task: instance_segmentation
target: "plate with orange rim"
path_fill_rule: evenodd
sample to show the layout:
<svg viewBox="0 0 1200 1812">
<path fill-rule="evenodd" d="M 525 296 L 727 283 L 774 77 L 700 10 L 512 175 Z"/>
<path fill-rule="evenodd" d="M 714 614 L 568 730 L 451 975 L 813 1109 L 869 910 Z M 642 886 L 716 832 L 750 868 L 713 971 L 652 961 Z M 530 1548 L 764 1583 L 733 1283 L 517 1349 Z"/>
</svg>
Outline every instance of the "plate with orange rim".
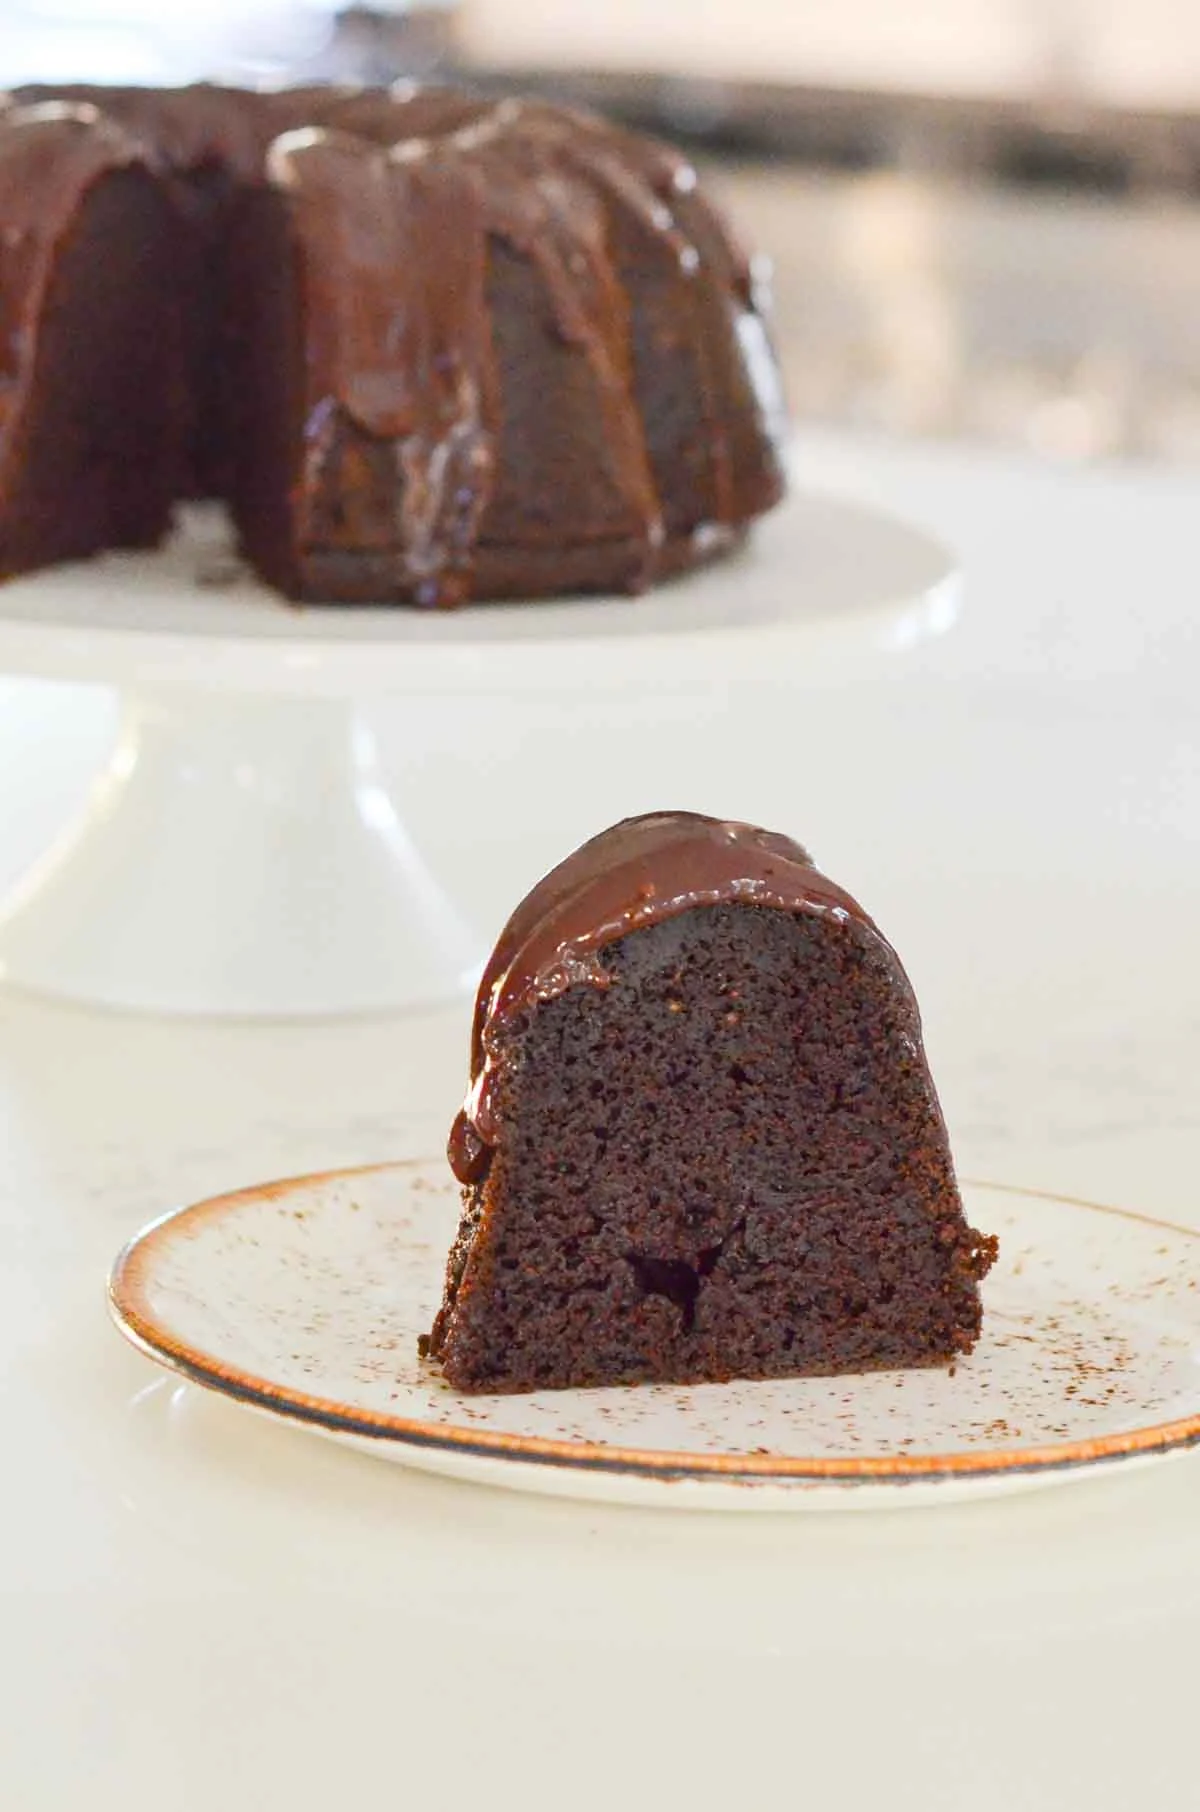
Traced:
<svg viewBox="0 0 1200 1812">
<path fill-rule="evenodd" d="M 186 1378 L 259 1412 L 396 1462 L 474 1482 L 584 1499 L 720 1510 L 850 1508 L 916 1505 L 1066 1483 L 1179 1455 L 1200 1441 L 1200 1233 L 1121 1208 L 977 1181 L 962 1185 L 969 1220 L 1000 1237 L 1000 1259 L 985 1284 L 985 1332 L 973 1354 L 950 1369 L 683 1387 L 659 1386 L 466 1398 L 417 1355 L 417 1337 L 431 1325 L 458 1211 L 457 1190 L 442 1161 L 412 1161 L 267 1183 L 181 1209 L 153 1223 L 120 1252 L 109 1278 L 109 1304 L 118 1327 L 143 1353 Z"/>
</svg>

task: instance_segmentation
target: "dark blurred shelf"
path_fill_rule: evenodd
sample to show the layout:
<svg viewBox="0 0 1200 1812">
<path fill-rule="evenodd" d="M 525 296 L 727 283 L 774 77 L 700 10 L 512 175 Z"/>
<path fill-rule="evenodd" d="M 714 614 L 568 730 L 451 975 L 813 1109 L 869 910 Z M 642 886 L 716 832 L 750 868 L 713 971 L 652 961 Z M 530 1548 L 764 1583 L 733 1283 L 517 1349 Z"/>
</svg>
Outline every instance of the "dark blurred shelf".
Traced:
<svg viewBox="0 0 1200 1812">
<path fill-rule="evenodd" d="M 1058 184 L 1114 194 L 1150 186 L 1200 193 L 1200 115 L 1109 107 L 1061 93 L 1006 99 L 698 79 L 683 80 L 664 74 L 505 68 L 502 72 L 455 60 L 451 52 L 445 67 L 480 86 L 542 95 L 598 109 L 632 125 L 714 151 L 847 169 L 886 168 L 932 170 L 1017 184 Z"/>
</svg>

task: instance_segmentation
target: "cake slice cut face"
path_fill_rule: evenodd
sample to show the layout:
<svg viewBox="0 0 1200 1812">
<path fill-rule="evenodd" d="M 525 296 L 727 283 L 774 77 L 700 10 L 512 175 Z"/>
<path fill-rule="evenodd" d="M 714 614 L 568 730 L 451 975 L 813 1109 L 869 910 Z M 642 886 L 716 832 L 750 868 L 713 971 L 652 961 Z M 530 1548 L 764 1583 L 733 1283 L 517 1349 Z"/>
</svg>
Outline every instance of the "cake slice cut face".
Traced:
<svg viewBox="0 0 1200 1812">
<path fill-rule="evenodd" d="M 47 104 L 10 110 L 0 133 L 0 579 L 112 547 L 154 547 L 167 530 L 182 451 L 177 406 L 178 245 L 175 226 L 143 147 L 89 106 Z"/>
<path fill-rule="evenodd" d="M 982 1323 L 979 1283 L 993 1261 L 997 1242 L 966 1225 L 941 1111 L 925 1059 L 917 1004 L 899 959 L 867 915 L 790 840 L 752 827 L 680 812 L 627 820 L 586 844 L 532 890 L 505 928 L 481 984 L 476 1010 L 470 1091 L 450 1137 L 450 1161 L 464 1189 L 461 1225 L 449 1259 L 444 1302 L 424 1348 L 458 1389 L 478 1392 L 822 1374 L 945 1364 L 972 1350 Z"/>
</svg>

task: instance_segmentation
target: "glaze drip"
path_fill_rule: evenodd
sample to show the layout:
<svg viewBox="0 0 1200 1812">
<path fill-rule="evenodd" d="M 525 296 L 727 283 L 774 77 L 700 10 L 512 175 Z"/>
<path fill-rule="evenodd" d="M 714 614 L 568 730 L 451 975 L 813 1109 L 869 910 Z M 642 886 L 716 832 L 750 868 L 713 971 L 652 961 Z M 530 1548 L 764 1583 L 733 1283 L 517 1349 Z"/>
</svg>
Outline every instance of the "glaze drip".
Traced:
<svg viewBox="0 0 1200 1812">
<path fill-rule="evenodd" d="M 292 196 L 302 253 L 306 304 L 310 466 L 308 538 L 324 462 L 336 446 L 334 408 L 391 449 L 396 471 L 395 560 L 419 602 L 456 603 L 469 589 L 472 554 L 494 474 L 494 436 L 487 420 L 486 400 L 493 387 L 485 289 L 486 243 L 480 181 L 470 164 L 447 150 L 453 139 L 408 141 L 391 152 L 332 130 L 312 130 L 280 137 L 269 154 L 268 175 Z"/>
<path fill-rule="evenodd" d="M 696 175 L 689 162 L 670 148 L 619 130 L 595 116 L 577 112 L 571 115 L 573 129 L 566 151 L 613 202 L 623 205 L 645 230 L 658 237 L 674 255 L 680 272 L 690 280 L 679 298 L 698 358 L 699 399 L 707 432 L 707 449 L 713 485 L 712 520 L 719 524 L 732 523 L 737 517 L 731 453 L 724 427 L 714 341 L 728 332 L 725 320 L 712 320 L 701 276 L 715 276 L 719 288 L 734 285 L 738 261 L 723 230 L 695 204 Z"/>
<path fill-rule="evenodd" d="M 604 203 L 564 151 L 561 121 L 543 121 L 528 110 L 520 113 L 521 134 L 502 137 L 491 146 L 489 209 L 492 228 L 541 270 L 558 332 L 586 357 L 593 374 L 613 471 L 646 551 L 641 583 L 653 577 L 655 554 L 663 539 L 661 511 L 647 452 L 644 425 L 635 398 L 628 304 L 620 286 L 608 243 L 608 221 Z"/>
</svg>

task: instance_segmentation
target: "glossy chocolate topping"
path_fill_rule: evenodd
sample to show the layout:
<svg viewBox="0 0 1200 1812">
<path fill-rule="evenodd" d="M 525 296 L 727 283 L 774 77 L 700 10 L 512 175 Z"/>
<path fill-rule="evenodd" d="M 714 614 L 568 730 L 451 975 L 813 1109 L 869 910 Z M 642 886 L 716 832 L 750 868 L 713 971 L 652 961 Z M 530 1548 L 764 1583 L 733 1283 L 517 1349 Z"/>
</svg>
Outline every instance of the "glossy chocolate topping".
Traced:
<svg viewBox="0 0 1200 1812">
<path fill-rule="evenodd" d="M 802 847 L 787 837 L 745 824 L 682 811 L 626 819 L 584 844 L 538 883 L 507 921 L 485 971 L 477 994 L 472 1038 L 471 1087 L 450 1135 L 448 1154 L 454 1174 L 464 1183 L 479 1179 L 496 1140 L 495 1095 L 502 1031 L 516 1015 L 579 984 L 604 988 L 610 983 L 599 952 L 627 934 L 698 907 L 737 903 L 856 920 L 870 929 L 900 965 L 873 923 L 852 897 L 820 873 Z"/>
<path fill-rule="evenodd" d="M 36 86 L 17 89 L 15 98 L 19 104 L 59 102 L 90 107 L 146 144 L 152 144 L 166 169 L 189 174 L 207 168 L 243 182 L 260 179 L 268 147 L 279 134 L 297 127 L 329 123 L 357 104 L 363 91 L 357 88 L 318 85 L 257 92 L 201 83 L 170 89 L 77 84 L 62 86 Z"/>
</svg>

